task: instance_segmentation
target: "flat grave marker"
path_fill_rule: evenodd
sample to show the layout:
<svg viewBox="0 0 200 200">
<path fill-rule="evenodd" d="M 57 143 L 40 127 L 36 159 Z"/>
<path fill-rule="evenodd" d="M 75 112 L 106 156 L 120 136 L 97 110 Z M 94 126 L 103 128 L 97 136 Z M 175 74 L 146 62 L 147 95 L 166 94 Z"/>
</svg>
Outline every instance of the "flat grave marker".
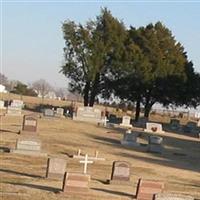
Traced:
<svg viewBox="0 0 200 200">
<path fill-rule="evenodd" d="M 64 176 L 62 191 L 66 194 L 75 193 L 73 194 L 82 193 L 87 193 L 89 190 L 90 175 L 83 174 L 79 173 L 68 173 L 66 172 Z"/>
<path fill-rule="evenodd" d="M 162 193 L 160 194 L 156 194 L 155 196 L 155 200 L 194 200 L 194 197 L 188 195 L 178 194 L 174 194 Z"/>
<path fill-rule="evenodd" d="M 136 195 L 136 199 L 139 200 L 154 200 L 154 195 L 158 194 L 162 192 L 164 188 L 164 184 L 163 182 L 148 180 L 139 179 L 137 187 Z"/>
</svg>

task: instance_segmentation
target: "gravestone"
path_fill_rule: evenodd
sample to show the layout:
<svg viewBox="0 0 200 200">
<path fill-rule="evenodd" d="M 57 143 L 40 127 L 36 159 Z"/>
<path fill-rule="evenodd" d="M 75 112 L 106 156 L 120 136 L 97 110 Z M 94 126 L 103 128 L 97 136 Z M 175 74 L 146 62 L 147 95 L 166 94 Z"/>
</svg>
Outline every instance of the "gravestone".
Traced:
<svg viewBox="0 0 200 200">
<path fill-rule="evenodd" d="M 67 194 L 70 193 L 75 193 L 73 194 L 80 193 L 84 193 L 89 191 L 89 189 L 90 175 L 83 174 L 79 173 L 68 173 L 66 172 L 64 176 L 63 183 L 62 191 Z"/>
<path fill-rule="evenodd" d="M 164 188 L 164 183 L 158 181 L 154 181 L 148 180 L 139 179 L 137 187 L 136 195 L 136 199 L 139 200 L 154 200 L 154 195 L 158 194 L 162 192 Z"/>
<path fill-rule="evenodd" d="M 110 183 L 113 184 L 129 183 L 130 179 L 130 163 L 123 161 L 114 161 L 113 163 L 111 177 Z"/>
<path fill-rule="evenodd" d="M 162 137 L 154 136 L 149 136 L 149 138 L 148 151 L 154 153 L 162 153 L 163 145 L 162 147 L 163 139 Z"/>
<path fill-rule="evenodd" d="M 7 107 L 7 111 L 6 115 L 11 116 L 21 116 L 22 112 L 22 111 L 21 107 L 15 107 L 9 106 Z"/>
<path fill-rule="evenodd" d="M 66 170 L 66 161 L 65 159 L 57 158 L 48 158 L 47 164 L 46 177 L 46 178 L 50 178 L 54 179 L 59 178 L 57 179 L 62 178 L 63 178 Z"/>
<path fill-rule="evenodd" d="M 64 109 L 62 108 L 57 108 L 56 111 L 55 116 L 58 117 L 64 117 Z"/>
<path fill-rule="evenodd" d="M 45 117 L 54 117 L 54 111 L 51 109 L 44 109 L 44 113 L 43 113 Z"/>
<path fill-rule="evenodd" d="M 170 122 L 170 126 L 171 130 L 179 130 L 180 128 L 180 121 L 177 119 L 171 119 Z"/>
<path fill-rule="evenodd" d="M 155 200 L 194 200 L 194 197 L 188 195 L 178 194 L 173 194 L 163 193 L 159 193 L 161 194 L 156 194 L 155 196 Z"/>
<path fill-rule="evenodd" d="M 34 116 L 30 115 L 24 115 L 23 120 L 22 130 L 21 133 L 33 133 L 38 134 L 36 133 L 37 131 L 37 120 Z"/>
<path fill-rule="evenodd" d="M 125 146 L 131 146 L 129 147 L 134 146 L 132 147 L 136 146 L 139 146 L 139 143 L 137 143 L 137 139 L 138 135 L 137 133 L 131 133 L 133 132 L 129 133 L 128 132 L 124 133 L 124 135 L 122 141 L 121 139 L 121 144 Z"/>
<path fill-rule="evenodd" d="M 187 123 L 183 128 L 183 131 L 186 133 L 194 133 L 194 134 L 198 133 L 198 131 L 197 122 L 190 121 L 188 122 Z"/>
<path fill-rule="evenodd" d="M 96 108 L 90 107 L 78 107 L 77 111 L 73 115 L 73 120 L 88 122 L 98 123 L 101 122 L 102 117 L 101 114 L 101 110 L 100 110 Z"/>
<path fill-rule="evenodd" d="M 11 103 L 11 107 L 17 107 L 22 108 L 24 105 L 23 101 L 19 100 L 13 100 Z"/>
<path fill-rule="evenodd" d="M 122 121 L 123 122 L 119 125 L 125 127 L 132 128 L 132 125 L 130 123 L 131 119 L 130 116 L 123 116 Z"/>
<path fill-rule="evenodd" d="M 116 115 L 112 114 L 110 114 L 109 117 L 108 121 L 109 119 L 109 123 L 113 123 L 116 124 L 118 122 L 117 117 Z"/>
<path fill-rule="evenodd" d="M 146 129 L 144 129 L 145 132 L 154 133 L 165 133 L 162 129 L 162 124 L 156 123 L 146 123 Z"/>
<path fill-rule="evenodd" d="M 4 107 L 4 101 L 1 101 L 0 99 L 0 109 L 6 109 L 6 107 Z"/>
<path fill-rule="evenodd" d="M 30 137 L 31 138 L 25 138 L 17 139 L 16 143 L 16 147 L 14 151 L 13 149 L 13 153 L 16 153 L 28 155 L 44 156 L 48 155 L 46 153 L 42 153 L 41 150 L 41 143 L 39 139 L 34 138 Z"/>
</svg>

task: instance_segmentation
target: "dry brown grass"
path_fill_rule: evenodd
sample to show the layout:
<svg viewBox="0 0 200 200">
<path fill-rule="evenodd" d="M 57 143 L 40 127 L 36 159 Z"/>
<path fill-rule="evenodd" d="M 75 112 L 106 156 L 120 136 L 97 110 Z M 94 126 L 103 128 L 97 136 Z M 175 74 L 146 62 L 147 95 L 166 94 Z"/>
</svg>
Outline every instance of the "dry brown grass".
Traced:
<svg viewBox="0 0 200 200">
<path fill-rule="evenodd" d="M 135 193 L 136 185 L 139 178 L 143 178 L 161 180 L 165 182 L 165 191 L 188 194 L 200 199 L 200 140 L 174 133 L 166 133 L 164 136 L 164 143 L 165 147 L 163 155 L 147 153 L 145 147 L 135 148 L 125 148 L 120 145 L 120 141 L 123 131 L 103 128 L 92 124 L 79 122 L 68 119 L 48 119 L 42 118 L 38 120 L 38 132 L 43 145 L 43 151 L 51 155 L 67 158 L 67 172 L 83 172 L 83 166 L 77 161 L 68 156 L 75 154 L 79 148 L 90 156 L 94 155 L 95 150 L 100 151 L 100 156 L 106 158 L 106 161 L 98 161 L 89 166 L 88 171 L 92 178 L 90 186 L 90 191 L 88 195 L 80 196 L 66 196 L 57 193 L 62 188 L 62 181 L 48 180 L 44 178 L 45 174 L 47 158 L 43 158 L 19 155 L 10 153 L 1 153 L 0 185 L 1 197 L 2 200 L 26 200 L 30 199 L 35 200 L 41 200 L 72 199 L 103 200 L 132 199 Z M 16 139 L 20 136 L 16 133 L 20 130 L 23 118 L 6 116 L 1 118 L 1 137 L 0 146 L 14 148 Z M 110 179 L 112 164 L 113 160 L 122 160 L 130 162 L 132 167 L 131 172 L 131 186 L 105 184 L 106 180 Z M 163 119 L 153 117 L 157 120 L 162 121 Z M 143 133 L 145 138 L 149 134 Z M 178 152 L 178 156 L 173 154 Z"/>
</svg>

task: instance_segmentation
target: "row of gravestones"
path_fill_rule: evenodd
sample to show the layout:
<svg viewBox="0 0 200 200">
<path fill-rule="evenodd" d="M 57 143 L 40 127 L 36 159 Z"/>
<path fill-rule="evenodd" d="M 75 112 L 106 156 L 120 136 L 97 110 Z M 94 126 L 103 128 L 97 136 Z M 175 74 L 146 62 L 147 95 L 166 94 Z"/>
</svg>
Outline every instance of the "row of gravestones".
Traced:
<svg viewBox="0 0 200 200">
<path fill-rule="evenodd" d="M 163 149 L 163 138 L 158 136 L 156 136 L 152 135 L 148 137 L 148 146 L 147 150 L 148 152 L 157 153 L 162 153 Z M 127 131 L 128 132 L 125 132 L 122 141 L 121 139 L 121 144 L 124 146 L 131 147 L 135 147 L 142 146 L 137 140 L 140 133 L 134 132 L 135 133 L 131 132 Z"/>
<path fill-rule="evenodd" d="M 3 105 L 5 105 L 4 101 L 0 101 L 0 109 L 7 109 L 6 115 L 16 116 L 20 116 L 22 113 L 22 109 L 24 105 L 23 101 L 19 100 L 12 100 L 11 104 L 7 106 L 7 108 Z"/>
</svg>

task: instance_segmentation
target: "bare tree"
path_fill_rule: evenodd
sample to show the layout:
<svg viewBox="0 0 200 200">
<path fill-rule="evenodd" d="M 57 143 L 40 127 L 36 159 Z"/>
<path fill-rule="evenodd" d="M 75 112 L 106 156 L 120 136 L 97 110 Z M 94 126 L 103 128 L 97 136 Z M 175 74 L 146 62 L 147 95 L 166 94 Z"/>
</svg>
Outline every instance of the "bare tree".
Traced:
<svg viewBox="0 0 200 200">
<path fill-rule="evenodd" d="M 36 92 L 38 95 L 39 97 L 40 95 L 43 99 L 51 90 L 52 92 L 53 88 L 46 80 L 42 79 L 38 80 L 32 83 L 32 87 Z"/>
</svg>

